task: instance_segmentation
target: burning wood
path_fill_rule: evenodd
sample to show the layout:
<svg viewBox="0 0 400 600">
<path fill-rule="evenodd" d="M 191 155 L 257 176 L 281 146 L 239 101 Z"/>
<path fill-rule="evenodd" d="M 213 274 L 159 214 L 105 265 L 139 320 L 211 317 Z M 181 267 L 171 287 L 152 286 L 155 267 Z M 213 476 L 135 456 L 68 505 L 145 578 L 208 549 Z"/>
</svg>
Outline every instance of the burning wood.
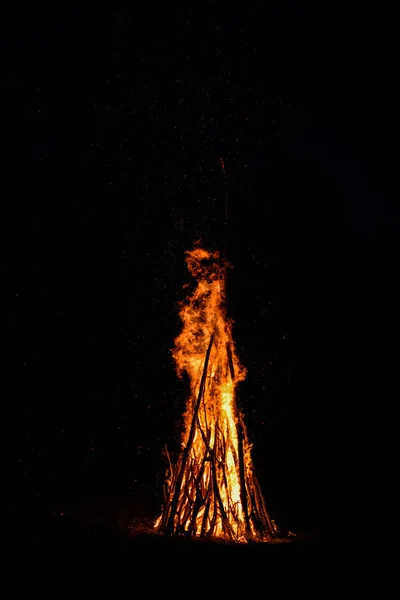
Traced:
<svg viewBox="0 0 400 600">
<path fill-rule="evenodd" d="M 155 523 L 155 530 L 163 534 L 221 538 L 235 542 L 258 541 L 268 541 L 277 536 L 277 528 L 269 516 L 252 464 L 251 451 L 242 415 L 238 407 L 237 396 L 237 384 L 245 378 L 246 370 L 240 363 L 236 354 L 232 338 L 232 322 L 227 318 L 225 304 L 226 265 L 222 265 L 218 252 L 211 252 L 198 247 L 186 253 L 186 260 L 189 271 L 198 280 L 194 291 L 181 306 L 180 316 L 183 323 L 182 333 L 176 338 L 173 353 L 179 377 L 186 371 L 190 381 L 190 395 L 187 401 L 181 455 L 175 467 L 170 466 L 163 512 Z"/>
</svg>

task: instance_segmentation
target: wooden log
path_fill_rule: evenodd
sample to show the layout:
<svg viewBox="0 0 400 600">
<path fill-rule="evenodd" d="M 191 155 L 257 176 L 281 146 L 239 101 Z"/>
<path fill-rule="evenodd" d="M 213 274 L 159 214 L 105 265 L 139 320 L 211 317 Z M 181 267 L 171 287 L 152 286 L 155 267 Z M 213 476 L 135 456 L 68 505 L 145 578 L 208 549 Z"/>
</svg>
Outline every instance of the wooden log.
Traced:
<svg viewBox="0 0 400 600">
<path fill-rule="evenodd" d="M 205 509 L 202 521 L 202 523 L 200 535 L 201 537 L 205 536 L 206 532 L 208 518 L 211 501 L 212 487 L 212 478 L 210 477 L 209 487 L 207 491 Z"/>
<path fill-rule="evenodd" d="M 240 490 L 241 502 L 244 515 L 246 532 L 246 537 L 251 537 L 251 530 L 248 512 L 247 499 L 245 476 L 243 445 L 244 434 L 242 422 L 238 407 L 238 400 L 235 388 L 235 376 L 232 351 L 229 341 L 226 345 L 228 359 L 228 363 L 232 380 L 234 397 L 234 404 L 236 408 L 238 443 Z"/>
<path fill-rule="evenodd" d="M 204 504 L 205 500 L 201 492 L 200 483 L 203 476 L 205 466 L 206 456 L 207 456 L 205 452 L 202 462 L 201 467 L 197 476 L 194 482 L 195 483 L 196 495 L 192 513 L 191 522 L 189 526 L 189 530 L 192 535 L 194 535 L 196 530 L 196 521 L 198 513 L 200 509 Z"/>
<path fill-rule="evenodd" d="M 168 534 L 172 534 L 174 529 L 173 521 L 177 506 L 184 472 L 191 447 L 193 443 L 195 433 L 197 418 L 204 387 L 206 380 L 207 369 L 211 351 L 214 340 L 214 333 L 212 333 L 206 354 L 203 372 L 202 376 L 197 400 L 193 416 L 188 440 L 182 454 L 182 460 L 179 472 L 176 481 L 175 488 L 170 507 L 169 515 L 165 527 L 165 532 Z"/>
</svg>

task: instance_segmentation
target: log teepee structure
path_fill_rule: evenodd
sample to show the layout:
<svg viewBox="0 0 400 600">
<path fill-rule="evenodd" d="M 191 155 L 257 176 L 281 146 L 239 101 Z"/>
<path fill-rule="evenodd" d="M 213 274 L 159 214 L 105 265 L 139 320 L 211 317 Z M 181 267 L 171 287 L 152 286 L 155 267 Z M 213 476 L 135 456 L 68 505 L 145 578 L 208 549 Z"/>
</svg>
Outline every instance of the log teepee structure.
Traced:
<svg viewBox="0 0 400 600">
<path fill-rule="evenodd" d="M 226 266 L 221 260 L 218 252 L 209 252 L 198 246 L 185 254 L 189 271 L 196 279 L 195 289 L 181 305 L 180 315 L 184 327 L 175 341 L 173 352 L 178 374 L 188 373 L 190 383 L 190 394 L 187 401 L 180 457 L 174 467 L 170 460 L 166 479 L 163 511 L 155 523 L 155 530 L 162 534 L 217 538 L 238 542 L 259 541 L 270 541 L 278 536 L 277 526 L 270 518 L 253 467 L 251 451 L 242 414 L 238 407 L 237 384 L 244 379 L 246 373 L 236 354 L 232 336 L 232 322 L 227 319 L 225 301 Z"/>
</svg>

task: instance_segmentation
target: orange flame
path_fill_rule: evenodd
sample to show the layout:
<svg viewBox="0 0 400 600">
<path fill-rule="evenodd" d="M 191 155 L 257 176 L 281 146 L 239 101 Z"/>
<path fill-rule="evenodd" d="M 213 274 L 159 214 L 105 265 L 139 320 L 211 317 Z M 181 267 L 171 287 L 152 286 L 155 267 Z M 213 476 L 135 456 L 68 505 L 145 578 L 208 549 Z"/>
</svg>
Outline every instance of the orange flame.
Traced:
<svg viewBox="0 0 400 600">
<path fill-rule="evenodd" d="M 267 541 L 276 535 L 277 529 L 269 517 L 252 465 L 251 450 L 242 416 L 237 406 L 236 385 L 246 376 L 246 371 L 238 359 L 232 339 L 232 322 L 226 317 L 225 298 L 226 264 L 222 264 L 218 252 L 210 252 L 199 247 L 186 252 L 186 263 L 197 284 L 193 292 L 181 306 L 180 315 L 184 327 L 176 339 L 173 354 L 178 375 L 188 374 L 190 383 L 190 395 L 187 401 L 182 438 L 182 452 L 177 464 L 169 475 L 163 512 L 155 523 L 155 529 L 161 533 L 184 535 L 217 537 L 240 542 L 250 540 Z"/>
</svg>

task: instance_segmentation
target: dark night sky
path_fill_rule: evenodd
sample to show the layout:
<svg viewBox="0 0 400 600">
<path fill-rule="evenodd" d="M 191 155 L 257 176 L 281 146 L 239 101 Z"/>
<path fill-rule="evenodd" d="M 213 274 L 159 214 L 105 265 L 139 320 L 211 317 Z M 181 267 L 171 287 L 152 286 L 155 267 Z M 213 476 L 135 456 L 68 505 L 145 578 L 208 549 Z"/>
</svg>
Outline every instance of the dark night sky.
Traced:
<svg viewBox="0 0 400 600">
<path fill-rule="evenodd" d="M 169 350 L 179 329 L 177 306 L 187 279 L 183 253 L 199 237 L 208 245 L 222 247 L 225 187 L 218 159 L 224 158 L 230 194 L 228 250 L 232 266 L 229 302 L 237 348 L 249 375 L 240 392 L 260 477 L 272 513 L 292 529 L 337 526 L 369 529 L 374 510 L 385 523 L 393 465 L 393 432 L 397 344 L 396 281 L 399 226 L 397 161 L 398 149 L 398 66 L 394 59 L 395 33 L 389 16 L 305 7 L 219 12 L 212 2 L 207 9 L 153 14 L 74 9 L 52 14 L 36 9 L 22 17 L 13 12 L 3 23 L 2 48 L 5 59 L 5 156 L 6 254 L 11 306 L 6 316 L 11 325 L 11 411 L 6 424 L 12 480 L 9 502 L 10 515 L 34 515 L 115 521 L 130 516 L 154 516 L 160 505 L 164 465 L 161 452 L 164 443 L 175 449 L 186 386 L 176 378 Z"/>
</svg>

